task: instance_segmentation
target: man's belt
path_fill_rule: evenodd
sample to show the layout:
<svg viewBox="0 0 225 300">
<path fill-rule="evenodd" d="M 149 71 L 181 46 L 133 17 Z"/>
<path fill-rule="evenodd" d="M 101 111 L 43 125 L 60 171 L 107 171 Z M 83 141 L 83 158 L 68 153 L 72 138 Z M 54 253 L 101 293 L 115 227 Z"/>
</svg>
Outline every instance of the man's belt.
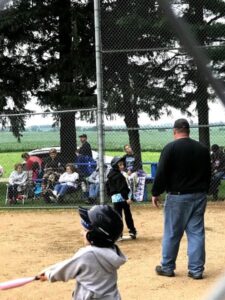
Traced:
<svg viewBox="0 0 225 300">
<path fill-rule="evenodd" d="M 170 191 L 172 192 L 168 192 L 168 194 L 173 195 L 179 195 L 190 194 L 201 193 L 205 193 L 202 191 L 195 191 L 181 192 L 174 192 Z"/>
</svg>

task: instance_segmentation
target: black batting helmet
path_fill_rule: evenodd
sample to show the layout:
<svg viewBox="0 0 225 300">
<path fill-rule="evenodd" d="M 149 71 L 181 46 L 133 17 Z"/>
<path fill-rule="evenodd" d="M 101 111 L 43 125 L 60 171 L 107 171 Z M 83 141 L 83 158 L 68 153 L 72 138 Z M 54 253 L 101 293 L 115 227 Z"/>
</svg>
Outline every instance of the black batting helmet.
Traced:
<svg viewBox="0 0 225 300">
<path fill-rule="evenodd" d="M 89 244 L 95 245 L 101 247 L 109 247 L 113 245 L 121 235 L 123 230 L 123 222 L 120 216 L 111 206 L 107 205 L 95 205 L 89 210 L 83 207 L 79 207 L 79 213 L 82 220 L 81 221 L 82 225 L 88 230 L 87 235 L 87 240 L 91 243 Z"/>
</svg>

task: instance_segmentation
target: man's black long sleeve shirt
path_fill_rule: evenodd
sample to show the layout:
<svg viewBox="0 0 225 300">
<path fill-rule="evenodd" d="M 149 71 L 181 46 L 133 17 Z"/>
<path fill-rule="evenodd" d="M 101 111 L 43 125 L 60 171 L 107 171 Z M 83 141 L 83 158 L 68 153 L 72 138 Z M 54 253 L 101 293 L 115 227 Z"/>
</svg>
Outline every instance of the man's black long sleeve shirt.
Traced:
<svg viewBox="0 0 225 300">
<path fill-rule="evenodd" d="M 158 196 L 164 192 L 177 193 L 185 194 L 190 193 L 207 192 L 209 188 L 211 176 L 211 170 L 210 155 L 208 149 L 200 143 L 190 138 L 180 138 L 166 145 L 161 154 L 155 178 L 152 189 L 152 196 Z"/>
</svg>

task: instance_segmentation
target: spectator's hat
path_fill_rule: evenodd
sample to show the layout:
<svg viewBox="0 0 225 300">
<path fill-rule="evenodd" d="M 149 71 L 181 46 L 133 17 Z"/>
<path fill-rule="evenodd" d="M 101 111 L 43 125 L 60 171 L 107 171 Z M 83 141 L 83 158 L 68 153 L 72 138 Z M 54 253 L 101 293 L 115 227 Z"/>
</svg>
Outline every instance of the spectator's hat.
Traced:
<svg viewBox="0 0 225 300">
<path fill-rule="evenodd" d="M 78 138 L 84 137 L 82 138 L 87 138 L 87 134 L 82 134 L 78 136 L 80 137 Z"/>
<path fill-rule="evenodd" d="M 177 129 L 189 129 L 190 127 L 190 126 L 187 120 L 182 118 L 181 119 L 177 119 L 174 124 L 174 128 Z"/>
</svg>

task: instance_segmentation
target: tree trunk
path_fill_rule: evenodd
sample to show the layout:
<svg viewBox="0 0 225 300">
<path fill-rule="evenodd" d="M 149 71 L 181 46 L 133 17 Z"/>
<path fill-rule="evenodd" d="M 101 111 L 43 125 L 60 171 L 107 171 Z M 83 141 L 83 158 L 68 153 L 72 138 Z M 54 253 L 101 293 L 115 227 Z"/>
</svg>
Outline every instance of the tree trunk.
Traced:
<svg viewBox="0 0 225 300">
<path fill-rule="evenodd" d="M 65 163 L 69 163 L 69 162 L 73 163 L 75 162 L 76 150 L 76 140 L 75 119 L 75 113 L 63 113 L 61 116 L 60 137 L 61 153 L 62 159 Z"/>
<path fill-rule="evenodd" d="M 142 169 L 142 163 L 141 150 L 140 139 L 139 130 L 138 119 L 138 115 L 136 107 L 136 103 L 131 103 L 131 99 L 132 95 L 131 96 L 129 92 L 127 92 L 129 89 L 129 85 L 126 85 L 124 92 L 123 90 L 124 104 L 124 121 L 128 130 L 129 142 L 130 145 L 134 153 L 136 162 L 139 169 Z M 130 84 L 129 83 L 127 79 L 127 84 Z"/>
<path fill-rule="evenodd" d="M 64 0 L 63 3 L 59 0 L 58 0 L 59 16 L 59 43 L 61 67 L 59 71 L 59 77 L 61 94 L 61 100 L 60 102 L 63 108 L 67 108 L 72 109 L 69 105 L 63 106 L 64 102 L 64 97 L 71 94 L 71 87 L 73 83 L 73 71 L 71 62 L 72 42 L 72 28 L 71 9 L 71 5 L 70 0 Z M 62 157 L 65 162 L 75 162 L 76 140 L 75 113 L 68 113 L 66 114 L 62 114 L 61 117 L 60 140 Z"/>
<path fill-rule="evenodd" d="M 118 67 L 121 78 L 122 84 L 121 82 L 121 87 L 123 98 L 123 107 L 121 107 L 121 111 L 123 112 L 124 116 L 124 121 L 128 130 L 129 143 L 134 153 L 136 162 L 137 163 L 137 167 L 141 169 L 142 167 L 141 149 L 139 131 L 138 118 L 138 114 L 136 104 L 136 100 L 132 91 L 132 87 L 130 86 L 129 75 L 128 61 L 127 54 L 123 54 L 119 53 L 116 57 L 118 61 L 117 62 Z"/>
<path fill-rule="evenodd" d="M 209 112 L 208 103 L 208 90 L 207 92 L 208 85 L 205 80 L 204 75 L 199 72 L 197 72 L 197 87 L 196 96 L 197 106 L 196 104 L 198 115 L 198 122 L 199 126 L 205 126 L 203 127 L 199 127 L 199 141 L 205 145 L 209 148 L 210 146 L 210 139 L 209 126 L 208 128 L 209 123 L 209 119 L 208 110 Z M 193 10 L 194 12 L 194 17 L 192 21 L 193 23 L 198 25 L 199 26 L 204 25 L 204 7 L 203 5 L 204 1 L 189 0 L 189 3 L 190 11 Z M 201 32 L 197 37 L 200 44 L 203 45 L 205 43 L 203 34 Z"/>
<path fill-rule="evenodd" d="M 198 114 L 199 134 L 199 141 L 209 148 L 210 148 L 210 138 L 209 125 L 208 127 L 209 121 L 209 117 L 208 110 L 209 112 L 208 104 L 208 100 L 207 83 L 200 79 L 198 81 L 198 86 L 196 94 L 197 98 L 197 108 Z M 204 125 L 203 126 L 203 127 L 200 126 Z"/>
<path fill-rule="evenodd" d="M 138 168 L 141 169 L 142 169 L 142 162 L 141 151 L 140 138 L 139 131 L 138 118 L 137 113 L 126 112 L 125 115 L 124 121 L 128 130 L 129 142 L 133 151 L 134 151 L 135 159 L 137 163 Z"/>
</svg>

